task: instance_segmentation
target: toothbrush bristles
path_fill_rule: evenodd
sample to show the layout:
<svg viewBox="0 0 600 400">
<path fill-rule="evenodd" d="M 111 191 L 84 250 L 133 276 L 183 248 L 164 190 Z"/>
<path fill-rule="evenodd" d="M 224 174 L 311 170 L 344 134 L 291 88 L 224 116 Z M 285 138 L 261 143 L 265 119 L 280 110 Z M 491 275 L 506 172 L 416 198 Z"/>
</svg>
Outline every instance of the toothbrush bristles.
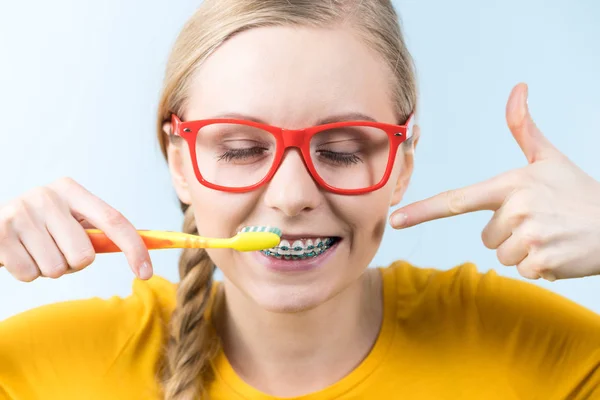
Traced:
<svg viewBox="0 0 600 400">
<path fill-rule="evenodd" d="M 278 236 L 282 236 L 282 232 L 279 228 L 267 226 L 245 226 L 240 232 L 240 233 L 251 232 L 269 232 L 277 234 Z"/>
</svg>

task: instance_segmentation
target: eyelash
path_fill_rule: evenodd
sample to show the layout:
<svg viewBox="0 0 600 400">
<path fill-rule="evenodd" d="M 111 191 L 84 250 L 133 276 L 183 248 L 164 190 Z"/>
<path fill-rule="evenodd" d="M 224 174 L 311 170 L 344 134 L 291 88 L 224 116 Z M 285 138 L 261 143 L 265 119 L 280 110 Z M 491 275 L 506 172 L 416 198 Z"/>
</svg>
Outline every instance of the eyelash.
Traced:
<svg viewBox="0 0 600 400">
<path fill-rule="evenodd" d="M 232 149 L 225 152 L 219 156 L 218 161 L 230 161 L 234 159 L 239 160 L 245 159 L 250 157 L 259 155 L 263 155 L 266 150 L 269 150 L 265 148 L 255 147 L 250 148 L 240 149 Z"/>
<path fill-rule="evenodd" d="M 232 149 L 225 152 L 219 156 L 218 160 L 228 162 L 234 160 L 242 160 L 256 156 L 263 155 L 267 148 L 253 147 L 246 149 Z M 356 164 L 362 161 L 359 157 L 351 153 L 344 153 L 322 150 L 317 152 L 319 155 L 328 159 L 328 161 L 335 163 L 335 164 L 347 166 Z"/>
<path fill-rule="evenodd" d="M 344 153 L 334 152 L 325 150 L 321 150 L 317 153 L 322 156 L 328 157 L 330 161 L 332 161 L 338 164 L 341 164 L 346 166 L 356 164 L 362 161 L 359 157 L 354 154 L 350 153 Z"/>
</svg>

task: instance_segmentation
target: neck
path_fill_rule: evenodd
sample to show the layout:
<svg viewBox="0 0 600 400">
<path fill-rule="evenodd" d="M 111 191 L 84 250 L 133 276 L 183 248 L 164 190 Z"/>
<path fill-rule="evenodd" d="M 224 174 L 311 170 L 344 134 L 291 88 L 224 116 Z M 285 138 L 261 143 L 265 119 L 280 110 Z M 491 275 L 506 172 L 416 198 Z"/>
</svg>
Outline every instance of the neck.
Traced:
<svg viewBox="0 0 600 400">
<path fill-rule="evenodd" d="M 215 325 L 222 342 L 224 351 L 233 368 L 242 379 L 255 388 L 273 395 L 285 397 L 297 396 L 322 389 L 336 382 L 353 370 L 367 355 L 375 342 L 382 322 L 383 311 L 382 284 L 378 270 L 368 270 L 355 283 L 324 303 L 312 309 L 295 313 L 276 313 L 267 311 L 251 301 L 230 282 L 225 281 L 220 295 L 221 299 L 215 307 Z"/>
</svg>

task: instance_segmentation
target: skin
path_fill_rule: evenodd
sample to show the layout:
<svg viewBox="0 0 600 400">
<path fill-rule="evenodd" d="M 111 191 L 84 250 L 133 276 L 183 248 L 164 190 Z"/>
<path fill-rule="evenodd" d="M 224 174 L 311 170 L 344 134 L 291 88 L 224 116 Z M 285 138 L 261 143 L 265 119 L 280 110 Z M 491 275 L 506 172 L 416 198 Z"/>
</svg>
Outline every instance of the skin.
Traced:
<svg viewBox="0 0 600 400">
<path fill-rule="evenodd" d="M 194 175 L 187 145 L 183 143 L 169 146 L 169 160 L 174 185 L 181 200 L 193 207 L 200 234 L 215 237 L 232 237 L 242 226 L 253 225 L 277 226 L 286 234 L 302 234 L 308 237 L 340 236 L 342 240 L 332 256 L 319 268 L 303 273 L 278 273 L 268 270 L 249 254 L 226 250 L 210 250 L 209 255 L 224 273 L 225 309 L 218 324 L 227 356 L 238 373 L 253 386 L 277 395 L 291 396 L 322 388 L 340 379 L 363 359 L 375 341 L 381 321 L 381 282 L 378 274 L 365 274 L 365 270 L 379 247 L 389 209 L 400 201 L 412 172 L 412 157 L 400 150 L 391 179 L 381 190 L 358 196 L 333 194 L 319 187 L 304 165 L 298 149 L 288 150 L 274 178 L 267 185 L 248 193 L 236 194 L 212 190 L 201 185 Z M 396 124 L 395 112 L 388 88 L 391 74 L 383 60 L 363 43 L 353 32 L 341 29 L 319 30 L 282 27 L 251 29 L 230 39 L 204 63 L 194 78 L 183 120 L 194 120 L 218 117 L 224 114 L 242 114 L 272 125 L 293 129 L 317 125 L 321 120 L 354 112 L 365 114 L 381 122 Z"/>
<path fill-rule="evenodd" d="M 224 250 L 209 252 L 226 277 L 215 323 L 230 362 L 244 380 L 267 393 L 287 397 L 318 390 L 339 380 L 364 359 L 375 340 L 382 320 L 381 281 L 376 270 L 366 268 L 379 246 L 389 207 L 399 203 L 412 175 L 414 146 L 420 133 L 416 127 L 411 147 L 399 152 L 390 182 L 377 192 L 358 196 L 335 195 L 320 189 L 311 178 L 296 150 L 288 151 L 273 180 L 253 193 L 235 194 L 213 191 L 200 185 L 193 174 L 187 149 L 180 145 L 169 145 L 169 164 L 174 186 L 181 200 L 193 206 L 201 235 L 230 237 L 243 225 L 271 225 L 280 227 L 284 232 L 344 238 L 336 252 L 320 269 L 291 276 L 267 271 L 247 254 Z M 481 234 L 484 245 L 496 250 L 501 263 L 516 266 L 523 277 L 550 279 L 579 277 L 600 274 L 600 183 L 587 175 L 550 143 L 534 123 L 527 108 L 527 87 L 521 83 L 511 92 L 506 111 L 508 126 L 529 164 L 473 186 L 452 190 L 405 206 L 393 213 L 390 222 L 395 228 L 404 228 L 440 218 L 482 210 L 494 210 L 494 215 Z M 303 128 L 317 123 L 321 119 L 350 112 L 360 112 L 382 122 L 397 123 L 388 90 L 389 74 L 384 62 L 349 31 L 339 29 L 261 28 L 247 31 L 229 40 L 211 56 L 195 76 L 183 120 L 207 118 L 230 112 L 242 113 L 285 128 Z M 152 275 L 150 257 L 133 225 L 116 210 L 67 177 L 32 190 L 0 207 L 0 263 L 18 280 L 29 282 L 41 276 L 55 278 L 86 268 L 96 257 L 84 228 L 100 228 L 122 250 L 136 275 L 145 280 Z"/>
<path fill-rule="evenodd" d="M 498 260 L 505 266 L 516 266 L 521 276 L 531 279 L 543 278 L 550 281 L 558 279 L 576 278 L 600 274 L 600 183 L 584 172 L 549 141 L 535 124 L 530 114 L 527 103 L 528 89 L 525 84 L 519 84 L 513 89 L 506 108 L 506 120 L 513 137 L 527 160 L 527 165 L 471 186 L 448 191 L 406 206 L 394 212 L 390 222 L 397 228 L 405 228 L 433 220 L 476 211 L 489 210 L 495 213 L 481 233 L 484 246 L 496 250 Z"/>
</svg>

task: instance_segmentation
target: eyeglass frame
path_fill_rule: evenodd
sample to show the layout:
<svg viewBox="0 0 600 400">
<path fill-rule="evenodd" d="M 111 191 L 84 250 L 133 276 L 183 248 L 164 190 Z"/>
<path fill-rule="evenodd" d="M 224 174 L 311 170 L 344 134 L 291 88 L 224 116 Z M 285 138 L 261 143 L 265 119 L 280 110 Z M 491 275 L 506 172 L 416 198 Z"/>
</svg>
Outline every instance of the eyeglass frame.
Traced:
<svg viewBox="0 0 600 400">
<path fill-rule="evenodd" d="M 262 186 L 271 180 L 280 166 L 284 155 L 288 148 L 299 148 L 304 163 L 312 178 L 323 188 L 333 193 L 347 195 L 356 195 L 368 193 L 379 189 L 387 183 L 392 172 L 398 148 L 403 142 L 412 136 L 414 121 L 414 113 L 409 116 L 404 125 L 397 125 L 379 122 L 356 120 L 329 123 L 302 129 L 286 129 L 249 120 L 230 118 L 203 119 L 183 122 L 176 114 L 171 114 L 171 128 L 169 134 L 184 139 L 187 143 L 196 177 L 203 186 L 224 192 L 241 193 L 252 191 Z M 272 165 L 264 178 L 255 184 L 242 187 L 231 187 L 214 184 L 206 180 L 200 172 L 197 159 L 196 148 L 197 136 L 202 128 L 211 125 L 220 123 L 245 125 L 266 131 L 272 134 L 276 141 L 276 149 Z M 382 178 L 378 183 L 365 188 L 355 189 L 342 189 L 331 186 L 319 175 L 312 161 L 310 150 L 310 142 L 313 136 L 323 131 L 346 127 L 362 126 L 382 129 L 388 136 L 390 146 L 386 169 Z"/>
</svg>

